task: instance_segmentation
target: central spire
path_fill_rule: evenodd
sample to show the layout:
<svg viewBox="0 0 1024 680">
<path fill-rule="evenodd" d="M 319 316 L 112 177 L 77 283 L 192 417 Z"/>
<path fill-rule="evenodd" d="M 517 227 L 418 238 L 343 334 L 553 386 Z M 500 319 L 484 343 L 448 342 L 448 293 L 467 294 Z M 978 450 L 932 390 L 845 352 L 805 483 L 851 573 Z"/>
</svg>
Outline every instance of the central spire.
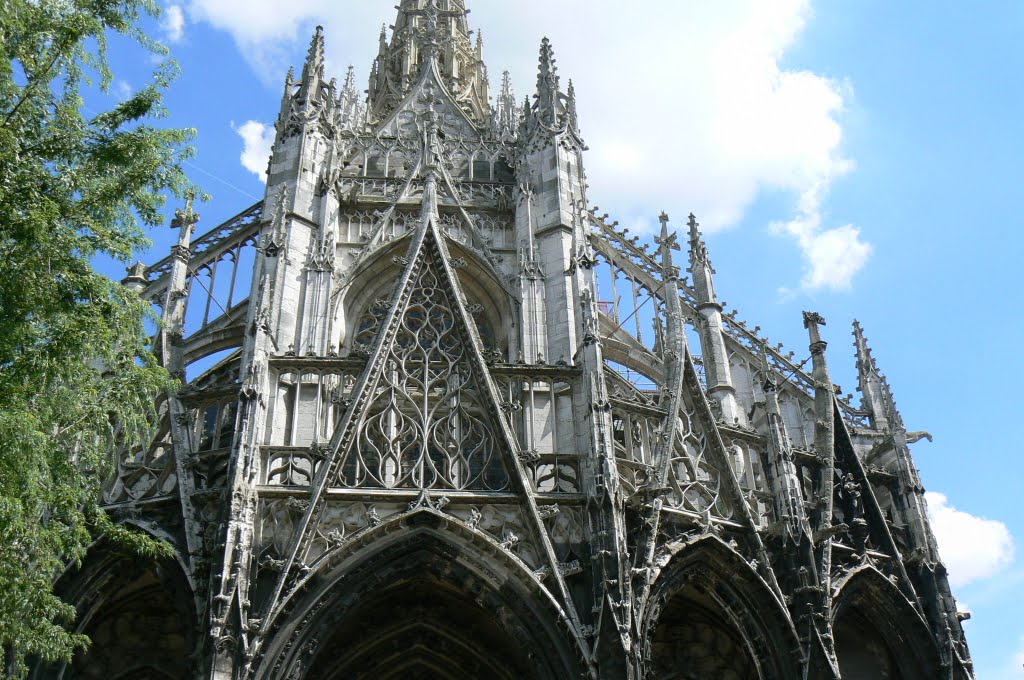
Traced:
<svg viewBox="0 0 1024 680">
<path fill-rule="evenodd" d="M 489 102 L 487 71 L 482 59 L 482 38 L 478 35 L 474 44 L 467 19 L 468 11 L 463 0 L 402 0 L 389 42 L 386 30 L 382 31 L 378 56 L 373 66 L 369 86 L 371 118 L 376 121 L 383 119 L 397 107 L 418 80 L 422 70 L 434 64 L 443 84 L 473 123 L 482 124 L 489 120 L 491 113 Z"/>
</svg>

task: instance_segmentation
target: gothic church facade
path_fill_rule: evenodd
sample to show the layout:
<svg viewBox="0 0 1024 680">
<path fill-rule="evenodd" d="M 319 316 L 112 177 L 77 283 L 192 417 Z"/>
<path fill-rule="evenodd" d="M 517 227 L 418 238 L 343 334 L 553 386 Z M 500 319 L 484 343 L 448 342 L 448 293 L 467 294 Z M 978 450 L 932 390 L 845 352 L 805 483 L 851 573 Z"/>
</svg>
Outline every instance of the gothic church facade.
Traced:
<svg viewBox="0 0 1024 680">
<path fill-rule="evenodd" d="M 974 676 L 959 616 L 927 519 L 921 483 L 908 446 L 923 433 L 908 433 L 858 324 L 853 333 L 861 399 L 856 406 L 831 383 L 822 317 L 805 312 L 809 361 L 782 351 L 722 307 L 696 218 L 673 224 L 665 214 L 653 246 L 630 237 L 589 203 L 575 94 L 557 71 L 552 46 L 543 40 L 533 98 L 516 102 L 506 73 L 492 99 L 479 36 L 474 41 L 463 0 L 402 0 L 391 33 L 382 32 L 365 99 L 350 72 L 340 87 L 325 74 L 323 32 L 318 28 L 300 74 L 286 77 L 264 200 L 199 237 L 191 205 L 178 213 L 179 243 L 162 262 L 132 268 L 124 282 L 158 307 L 165 321 L 155 341 L 158 357 L 185 385 L 158 404 L 153 446 L 123 453 L 104 499 L 114 518 L 171 542 L 176 559 L 146 562 L 98 544 L 81 568 L 62 575 L 57 588 L 78 607 L 77 630 L 93 637 L 93 647 L 62 668 L 36 668 L 33 677 L 194 680 L 405 678 L 966 680 Z"/>
</svg>

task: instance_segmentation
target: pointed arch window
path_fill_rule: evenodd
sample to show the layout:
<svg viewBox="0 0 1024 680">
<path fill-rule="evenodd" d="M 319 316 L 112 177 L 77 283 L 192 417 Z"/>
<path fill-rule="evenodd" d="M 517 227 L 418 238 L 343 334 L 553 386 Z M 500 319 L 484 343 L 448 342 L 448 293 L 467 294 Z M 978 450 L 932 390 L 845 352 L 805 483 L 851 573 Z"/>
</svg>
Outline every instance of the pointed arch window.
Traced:
<svg viewBox="0 0 1024 680">
<path fill-rule="evenodd" d="M 481 156 L 477 156 L 473 158 L 472 167 L 472 179 L 476 181 L 491 181 L 491 162 L 485 157 Z"/>
</svg>

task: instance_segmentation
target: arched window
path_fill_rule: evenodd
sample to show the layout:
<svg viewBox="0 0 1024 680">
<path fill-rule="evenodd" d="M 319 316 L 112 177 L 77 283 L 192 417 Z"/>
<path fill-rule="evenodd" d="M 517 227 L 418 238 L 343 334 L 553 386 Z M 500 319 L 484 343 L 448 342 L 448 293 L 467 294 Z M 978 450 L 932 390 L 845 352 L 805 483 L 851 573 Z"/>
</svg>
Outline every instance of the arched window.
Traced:
<svg viewBox="0 0 1024 680">
<path fill-rule="evenodd" d="M 368 155 L 365 168 L 365 176 L 370 177 L 384 177 L 386 168 L 386 158 L 380 155 L 375 153 L 374 154 Z"/>
<path fill-rule="evenodd" d="M 515 181 L 515 174 L 513 168 L 504 157 L 500 157 L 495 160 L 493 170 L 493 179 L 498 182 L 509 183 Z"/>
<path fill-rule="evenodd" d="M 472 169 L 472 179 L 476 181 L 491 181 L 491 165 L 488 159 L 482 156 L 477 156 L 473 158 Z"/>
</svg>

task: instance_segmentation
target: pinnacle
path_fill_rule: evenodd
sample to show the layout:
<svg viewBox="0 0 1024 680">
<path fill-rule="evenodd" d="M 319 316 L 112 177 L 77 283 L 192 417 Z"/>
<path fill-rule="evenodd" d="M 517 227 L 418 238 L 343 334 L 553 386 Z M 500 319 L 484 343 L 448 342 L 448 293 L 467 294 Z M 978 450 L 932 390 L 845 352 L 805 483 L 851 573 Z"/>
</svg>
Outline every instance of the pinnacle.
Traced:
<svg viewBox="0 0 1024 680">
<path fill-rule="evenodd" d="M 542 38 L 539 59 L 539 75 L 538 86 L 540 86 L 540 79 L 549 76 L 553 76 L 557 78 L 557 72 L 556 61 L 550 40 L 546 36 Z"/>
<path fill-rule="evenodd" d="M 702 235 L 698 228 L 699 224 L 696 220 L 695 215 L 691 212 L 688 217 L 688 223 L 690 238 L 691 242 L 696 242 L 701 241 L 701 237 Z"/>
<path fill-rule="evenodd" d="M 854 320 L 853 325 L 854 344 L 856 351 L 856 367 L 863 383 L 866 375 L 872 372 L 879 373 L 878 369 L 862 327 L 858 320 Z"/>
<path fill-rule="evenodd" d="M 307 98 L 311 93 L 315 94 L 323 77 L 324 65 L 324 34 L 322 25 L 318 25 L 311 40 L 305 63 L 303 67 L 301 82 L 301 98 Z"/>
<path fill-rule="evenodd" d="M 873 362 L 873 360 L 867 338 L 859 321 L 855 319 L 853 322 L 853 327 L 854 345 L 857 351 L 858 366 L 863 361 L 868 361 Z"/>
<path fill-rule="evenodd" d="M 322 25 L 317 25 L 307 53 L 307 63 L 312 62 L 316 62 L 322 64 L 324 57 L 324 30 Z"/>
<path fill-rule="evenodd" d="M 688 224 L 690 248 L 690 259 L 691 269 L 699 264 L 705 265 L 710 268 L 710 260 L 707 247 L 702 238 L 702 233 L 699 229 L 700 224 L 696 219 L 695 215 L 691 212 L 688 217 Z"/>
</svg>

